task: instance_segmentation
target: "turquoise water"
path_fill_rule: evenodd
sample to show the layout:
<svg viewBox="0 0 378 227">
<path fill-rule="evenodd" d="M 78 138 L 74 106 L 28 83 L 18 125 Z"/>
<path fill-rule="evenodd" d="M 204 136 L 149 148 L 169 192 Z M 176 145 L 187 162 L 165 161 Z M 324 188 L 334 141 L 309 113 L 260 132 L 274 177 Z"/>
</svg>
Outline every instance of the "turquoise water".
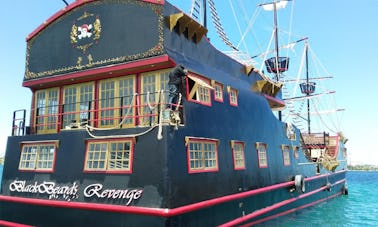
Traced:
<svg viewBox="0 0 378 227">
<path fill-rule="evenodd" d="M 371 226 L 378 226 L 378 197 L 376 193 L 378 192 L 378 172 L 350 171 L 347 175 L 347 179 L 349 191 L 349 195 L 345 196 L 340 196 L 331 200 L 297 212 L 259 225 L 260 226 L 281 226 L 285 227 L 302 226 L 324 226 L 337 227 L 341 226 L 349 227 L 362 226 L 366 227 Z M 2 170 L 2 166 L 0 166 L 0 180 L 1 182 Z"/>
<path fill-rule="evenodd" d="M 284 226 L 282 227 L 304 226 L 309 227 L 309 226 L 350 227 L 358 227 L 362 226 L 366 227 L 371 226 L 378 227 L 378 198 L 377 194 L 378 190 L 378 172 L 354 171 L 347 172 L 347 180 L 349 192 L 348 196 L 340 196 L 336 198 L 298 212 L 267 222 L 260 226 Z"/>
</svg>

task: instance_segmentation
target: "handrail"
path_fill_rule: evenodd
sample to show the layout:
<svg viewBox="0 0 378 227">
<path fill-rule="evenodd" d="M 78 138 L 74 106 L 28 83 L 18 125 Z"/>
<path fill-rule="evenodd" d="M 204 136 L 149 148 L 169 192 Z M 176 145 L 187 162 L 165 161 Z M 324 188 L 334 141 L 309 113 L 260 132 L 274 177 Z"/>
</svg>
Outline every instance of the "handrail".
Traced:
<svg viewBox="0 0 378 227">
<path fill-rule="evenodd" d="M 85 101 L 70 103 L 66 103 L 58 105 L 45 106 L 36 108 L 37 111 L 33 120 L 34 132 L 35 133 L 48 130 L 58 131 L 73 124 L 85 124 L 91 127 L 102 128 L 119 125 L 128 127 L 145 126 L 156 124 L 160 114 L 158 108 L 156 108 L 160 103 L 161 109 L 167 107 L 166 98 L 169 91 L 160 91 L 108 98 L 95 99 L 84 102 Z M 177 104 L 171 104 L 174 109 L 178 110 L 182 107 L 180 98 Z M 101 108 L 101 104 L 106 101 L 111 103 L 111 105 L 104 104 Z M 72 107 L 67 111 L 63 110 L 68 106 Z M 45 114 L 38 113 L 43 109 Z M 125 103 L 126 99 L 130 103 Z M 156 97 L 151 99 L 152 96 Z"/>
<path fill-rule="evenodd" d="M 12 130 L 12 136 L 20 136 L 25 134 L 26 126 L 25 128 L 26 110 L 24 109 L 20 109 L 22 110 L 17 110 L 13 112 Z M 18 113 L 22 112 L 22 116 L 20 118 Z"/>
</svg>

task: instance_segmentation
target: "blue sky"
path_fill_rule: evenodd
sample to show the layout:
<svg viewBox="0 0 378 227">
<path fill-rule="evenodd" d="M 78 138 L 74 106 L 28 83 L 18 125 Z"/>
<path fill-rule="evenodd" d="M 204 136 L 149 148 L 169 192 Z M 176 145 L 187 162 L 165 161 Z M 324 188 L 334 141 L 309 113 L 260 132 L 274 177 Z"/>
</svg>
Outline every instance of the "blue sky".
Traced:
<svg viewBox="0 0 378 227">
<path fill-rule="evenodd" d="M 328 84 L 336 91 L 337 108 L 345 108 L 346 110 L 342 115 L 340 128 L 349 140 L 347 144 L 350 161 L 355 164 L 364 163 L 378 165 L 378 150 L 375 143 L 378 139 L 377 101 L 378 97 L 378 75 L 376 71 L 378 63 L 377 25 L 378 19 L 378 0 L 349 1 L 337 0 L 295 0 L 279 13 L 279 23 L 289 30 L 290 8 L 294 7 L 292 31 L 300 36 L 309 36 L 310 44 L 316 55 L 334 77 Z M 0 39 L 0 75 L 3 81 L 0 85 L 0 103 L 2 107 L 0 113 L 0 157 L 5 152 L 7 136 L 11 134 L 12 116 L 14 110 L 27 109 L 27 117 L 30 113 L 31 95 L 30 90 L 21 86 L 24 74 L 25 66 L 26 36 L 57 11 L 65 6 L 62 0 L 22 0 L 18 1 L 3 1 L 0 8 L 0 20 L 2 24 Z M 229 4 L 230 0 L 216 0 L 215 3 L 220 12 L 221 19 L 231 40 L 237 43 L 240 37 L 231 25 L 232 17 L 222 17 L 225 12 L 231 13 Z M 256 25 L 256 37 L 261 37 L 257 42 L 263 43 L 269 41 L 261 35 L 270 29 L 271 16 L 266 13 L 261 15 L 261 25 Z M 252 15 L 259 1 L 254 0 L 244 1 L 246 14 Z M 191 0 L 173 0 L 169 1 L 176 4 L 188 13 Z M 217 44 L 216 37 L 210 36 L 212 41 Z M 256 54 L 261 52 L 251 49 L 251 53 Z M 251 38 L 249 44 L 255 43 Z M 231 0 L 236 3 L 242 0 Z M 240 16 L 244 15 L 239 10 Z M 210 31 L 209 35 L 213 35 Z"/>
</svg>

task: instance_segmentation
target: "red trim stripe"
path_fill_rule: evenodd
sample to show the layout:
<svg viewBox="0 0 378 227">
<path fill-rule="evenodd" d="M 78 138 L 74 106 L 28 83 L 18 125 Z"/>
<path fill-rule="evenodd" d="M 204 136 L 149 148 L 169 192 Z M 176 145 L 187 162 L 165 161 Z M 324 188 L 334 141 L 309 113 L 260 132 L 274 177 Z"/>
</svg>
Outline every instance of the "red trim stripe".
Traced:
<svg viewBox="0 0 378 227">
<path fill-rule="evenodd" d="M 33 226 L 23 224 L 19 224 L 19 223 L 12 222 L 1 220 L 0 221 L 0 226 L 7 227 L 35 227 Z"/>
<path fill-rule="evenodd" d="M 338 192 L 340 193 L 337 193 L 328 197 L 324 198 L 302 206 L 285 211 L 284 212 L 273 215 L 247 224 L 246 225 L 242 225 L 239 227 L 247 227 L 262 223 L 273 219 L 276 218 L 292 213 L 299 210 L 304 209 L 308 207 L 313 206 L 317 204 L 333 198 L 342 194 L 342 192 Z"/>
<path fill-rule="evenodd" d="M 50 24 L 65 14 L 74 9 L 84 4 L 86 4 L 97 0 L 87 0 L 79 1 L 77 0 L 75 1 L 54 14 L 49 18 L 42 24 L 39 26 L 31 33 L 26 37 L 26 41 L 28 42 L 30 40 L 40 32 L 44 29 Z M 144 2 L 148 2 L 150 3 L 163 5 L 165 2 L 165 0 L 143 0 Z"/>
<path fill-rule="evenodd" d="M 299 195 L 298 197 L 293 198 L 285 200 L 275 204 L 259 210 L 253 212 L 249 214 L 220 225 L 220 227 L 230 227 L 239 225 L 244 222 L 246 222 L 251 219 L 255 218 L 268 212 L 272 211 L 281 207 L 287 205 L 296 201 L 315 194 L 325 190 L 327 189 L 327 186 L 324 186 L 317 189 L 307 193 Z M 345 182 L 345 179 L 344 179 L 334 183 L 333 185 L 339 184 Z"/>
<path fill-rule="evenodd" d="M 163 5 L 165 1 L 166 0 L 142 0 L 142 1 L 151 3 L 156 4 L 158 4 Z"/>
<path fill-rule="evenodd" d="M 20 203 L 24 203 L 32 205 L 67 208 L 76 209 L 91 210 L 109 212 L 139 214 L 155 216 L 167 216 L 166 214 L 169 209 L 152 208 L 129 206 L 114 205 L 93 203 L 76 202 L 72 202 L 51 200 L 37 199 L 17 197 L 7 196 L 0 196 L 0 200 L 10 202 Z"/>
<path fill-rule="evenodd" d="M 266 99 L 271 101 L 276 104 L 282 106 L 280 107 L 284 107 L 285 106 L 285 102 L 277 98 L 264 94 L 263 95 Z"/>
<path fill-rule="evenodd" d="M 124 70 L 130 70 L 142 67 L 148 66 L 152 67 L 147 70 L 155 69 L 153 67 L 157 64 L 166 63 L 168 67 L 172 65 L 171 61 L 167 55 L 161 55 L 163 56 L 154 57 L 146 59 L 139 60 L 126 63 L 117 65 L 98 68 L 77 72 L 61 75 L 58 78 L 55 76 L 43 78 L 38 78 L 26 81 L 24 81 L 22 85 L 25 87 L 30 87 L 39 86 L 42 84 L 46 84 L 55 82 L 58 80 L 60 81 L 65 80 L 69 81 L 72 80 L 85 77 L 87 76 L 91 76 L 100 74 L 104 74 Z"/>
<path fill-rule="evenodd" d="M 190 212 L 223 203 L 247 197 L 278 189 L 284 187 L 294 186 L 294 181 L 290 182 L 283 183 L 241 193 L 236 194 L 213 199 L 180 207 L 171 209 L 153 208 L 130 206 L 113 205 L 105 204 L 60 201 L 28 198 L 7 196 L 0 196 L 0 200 L 10 202 L 21 203 L 25 203 L 33 205 L 38 205 L 54 207 L 59 207 L 77 209 L 92 210 L 110 212 L 124 213 L 141 214 L 146 215 L 167 217 L 174 216 Z"/>
<path fill-rule="evenodd" d="M 174 216 L 194 211 L 212 206 L 248 197 L 278 189 L 293 186 L 295 181 L 290 181 L 253 190 L 208 200 L 172 209 L 164 208 L 154 208 L 130 206 L 115 205 L 94 203 L 74 202 L 38 199 L 8 196 L 0 195 L 0 201 L 4 201 L 11 202 L 53 207 L 57 207 L 88 210 L 92 210 L 108 212 L 126 213 L 146 215 L 166 217 Z M 298 199 L 300 199 L 325 189 L 324 187 L 305 194 L 303 194 L 296 198 L 293 198 L 287 201 L 283 201 L 277 204 L 273 205 L 275 209 L 281 206 L 285 205 Z M 329 174 L 324 174 L 311 178 L 307 178 L 305 182 L 312 180 L 329 176 Z M 345 181 L 345 179 L 335 183 L 336 185 Z M 259 212 L 257 216 L 263 214 L 260 210 L 253 213 Z M 338 174 L 346 171 L 342 170 L 333 174 Z M 266 210 L 267 212 L 271 210 Z"/>
<path fill-rule="evenodd" d="M 336 172 L 335 172 L 331 174 L 326 174 L 318 175 L 310 177 L 308 177 L 304 180 L 306 181 L 310 181 L 321 178 L 328 177 L 332 175 L 334 175 L 344 173 L 348 171 L 346 170 L 341 170 Z"/>
<path fill-rule="evenodd" d="M 88 0 L 84 1 L 75 1 L 71 4 L 65 7 L 61 10 L 57 12 L 49 18 L 42 24 L 35 29 L 35 30 L 26 37 L 26 41 L 28 42 L 30 40 L 36 35 L 40 32 L 50 24 L 59 18 L 66 13 L 67 13 L 77 7 L 87 3 L 95 1 L 96 0 Z"/>
</svg>

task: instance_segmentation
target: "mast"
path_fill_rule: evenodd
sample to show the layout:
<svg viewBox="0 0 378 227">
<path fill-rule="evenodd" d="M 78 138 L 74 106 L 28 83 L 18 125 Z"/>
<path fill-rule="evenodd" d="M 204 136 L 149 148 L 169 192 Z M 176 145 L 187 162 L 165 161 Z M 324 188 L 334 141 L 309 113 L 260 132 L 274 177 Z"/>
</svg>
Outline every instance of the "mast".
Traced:
<svg viewBox="0 0 378 227">
<path fill-rule="evenodd" d="M 258 6 L 262 6 L 265 10 L 272 11 L 273 9 L 274 17 L 274 26 L 275 44 L 274 53 L 275 51 L 274 57 L 268 58 L 270 59 L 265 60 L 265 64 L 269 73 L 274 73 L 275 75 L 275 79 L 278 83 L 280 80 L 280 73 L 288 70 L 289 61 L 289 57 L 281 57 L 280 58 L 279 53 L 278 32 L 277 11 L 280 8 L 285 8 L 286 5 L 288 0 L 274 0 L 273 2 L 261 4 Z M 280 111 L 279 110 L 278 115 L 279 120 L 282 120 L 282 112 Z M 278 6 L 277 8 L 277 4 L 279 4 Z"/>
<path fill-rule="evenodd" d="M 273 4 L 274 18 L 274 24 L 275 42 L 275 65 L 278 66 L 279 52 L 278 34 L 278 30 L 277 13 L 277 9 L 276 0 L 274 0 Z M 276 70 L 275 77 L 276 75 L 276 81 L 278 82 L 280 79 L 280 70 Z M 278 113 L 278 117 L 281 122 L 282 119 L 282 111 L 279 111 Z"/>
<path fill-rule="evenodd" d="M 284 72 L 288 70 L 288 68 L 289 58 L 281 57 L 279 55 L 279 47 L 278 26 L 278 19 L 277 11 L 278 9 L 285 8 L 288 1 L 291 1 L 289 0 L 273 0 L 273 2 L 260 4 L 258 5 L 261 6 L 266 10 L 269 11 L 273 11 L 273 22 L 274 30 L 273 28 L 274 36 L 274 41 L 275 45 L 274 52 L 274 57 L 270 58 L 265 61 L 265 64 L 269 73 L 274 73 L 276 81 L 279 82 L 281 78 L 280 77 L 281 72 Z"/>
<path fill-rule="evenodd" d="M 311 132 L 311 119 L 310 114 L 311 116 L 310 109 L 310 99 L 307 97 L 310 97 L 315 91 L 316 82 L 310 82 L 309 79 L 309 70 L 308 51 L 308 44 L 306 41 L 305 45 L 306 69 L 306 82 L 300 84 L 300 86 L 302 94 L 305 94 L 307 98 L 307 118 L 308 134 L 312 133 Z"/>
<path fill-rule="evenodd" d="M 274 20 L 274 24 L 275 42 L 275 64 L 278 65 L 279 53 L 278 33 L 278 29 L 277 14 L 277 9 L 276 0 L 273 2 Z M 276 81 L 279 81 L 280 79 L 280 72 L 278 69 L 275 74 L 276 76 Z"/>
<path fill-rule="evenodd" d="M 307 118 L 308 130 L 308 134 L 312 133 L 311 132 L 311 128 L 310 123 L 311 123 L 310 114 L 310 101 L 311 100 L 307 99 Z M 305 46 L 306 50 L 305 48 L 306 53 L 305 51 L 306 59 L 306 84 L 309 85 L 309 77 L 308 60 L 308 45 L 306 42 Z M 306 95 L 307 96 L 309 96 L 309 92 L 307 90 Z"/>
<path fill-rule="evenodd" d="M 207 28 L 207 9 L 206 4 L 207 0 L 203 0 L 203 22 L 204 27 Z"/>
</svg>

